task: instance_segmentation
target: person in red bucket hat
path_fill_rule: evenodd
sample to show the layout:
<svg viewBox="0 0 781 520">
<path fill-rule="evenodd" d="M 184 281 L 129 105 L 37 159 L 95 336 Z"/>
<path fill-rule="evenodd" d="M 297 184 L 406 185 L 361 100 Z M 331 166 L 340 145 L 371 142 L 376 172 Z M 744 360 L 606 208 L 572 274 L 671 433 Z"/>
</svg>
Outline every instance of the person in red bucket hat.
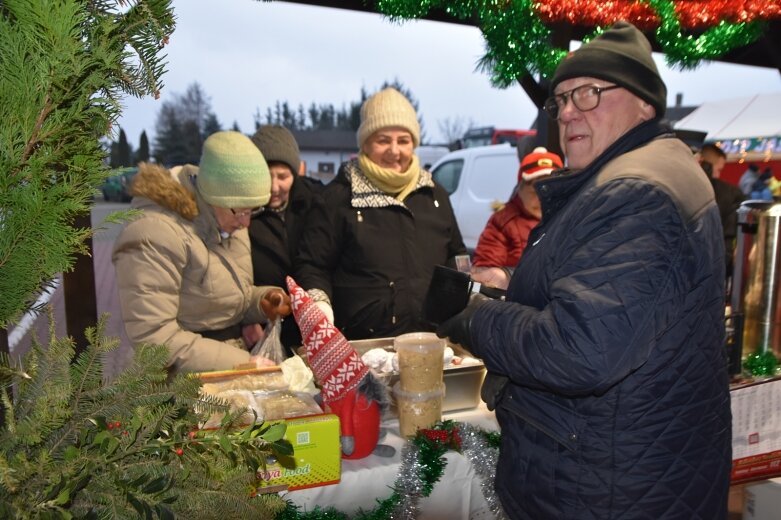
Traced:
<svg viewBox="0 0 781 520">
<path fill-rule="evenodd" d="M 480 236 L 474 253 L 472 275 L 473 280 L 505 290 L 510 278 L 526 246 L 530 232 L 539 223 L 541 216 L 540 202 L 534 187 L 538 179 L 548 176 L 552 171 L 564 167 L 560 157 L 543 147 L 537 147 L 523 158 L 518 173 L 518 182 L 508 202 L 492 215 Z"/>
<path fill-rule="evenodd" d="M 300 328 L 309 364 L 321 392 L 323 403 L 328 411 L 338 416 L 340 420 L 342 457 L 346 459 L 360 459 L 373 453 L 384 456 L 389 456 L 396 451 L 390 446 L 379 445 L 381 412 L 389 405 L 386 387 L 375 378 L 358 353 L 309 296 L 290 276 L 286 280 L 291 300 L 292 313 Z"/>
</svg>

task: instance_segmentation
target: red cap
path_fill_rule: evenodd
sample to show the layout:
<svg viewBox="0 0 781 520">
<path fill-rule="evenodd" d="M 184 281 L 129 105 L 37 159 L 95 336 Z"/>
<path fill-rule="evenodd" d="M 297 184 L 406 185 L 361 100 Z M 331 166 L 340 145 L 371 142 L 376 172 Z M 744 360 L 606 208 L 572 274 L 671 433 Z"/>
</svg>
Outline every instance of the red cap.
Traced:
<svg viewBox="0 0 781 520">
<path fill-rule="evenodd" d="M 554 169 L 563 168 L 563 163 L 560 157 L 556 154 L 548 151 L 543 147 L 537 147 L 530 153 L 523 158 L 518 174 L 518 182 L 524 181 L 528 182 L 542 176 L 549 175 Z"/>
</svg>

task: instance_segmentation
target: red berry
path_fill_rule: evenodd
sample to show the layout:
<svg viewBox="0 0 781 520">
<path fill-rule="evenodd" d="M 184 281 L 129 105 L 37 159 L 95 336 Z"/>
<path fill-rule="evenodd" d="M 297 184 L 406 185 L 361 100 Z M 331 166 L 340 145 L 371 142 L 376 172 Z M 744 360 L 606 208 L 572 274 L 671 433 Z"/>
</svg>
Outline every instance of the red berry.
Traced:
<svg viewBox="0 0 781 520">
<path fill-rule="evenodd" d="M 181 448 L 177 448 L 175 451 L 176 455 L 181 457 L 183 454 L 183 449 Z"/>
</svg>

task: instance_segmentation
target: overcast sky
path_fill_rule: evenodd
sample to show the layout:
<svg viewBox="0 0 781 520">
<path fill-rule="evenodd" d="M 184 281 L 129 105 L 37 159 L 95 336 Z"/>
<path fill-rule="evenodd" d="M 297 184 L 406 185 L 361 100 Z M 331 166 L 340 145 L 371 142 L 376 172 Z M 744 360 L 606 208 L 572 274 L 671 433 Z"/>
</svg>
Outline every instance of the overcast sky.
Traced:
<svg viewBox="0 0 781 520">
<path fill-rule="evenodd" d="M 484 50 L 482 35 L 476 28 L 426 21 L 395 24 L 378 15 L 280 2 L 260 2 L 253 0 L 173 0 L 177 24 L 169 45 L 163 50 L 167 55 L 167 73 L 163 76 L 164 87 L 159 100 L 127 98 L 120 124 L 135 149 L 142 129 L 154 144 L 156 114 L 163 102 L 174 94 L 183 94 L 191 82 L 198 81 L 211 100 L 212 108 L 224 128 L 229 128 L 235 120 L 244 133 L 254 131 L 253 115 L 259 108 L 261 115 L 277 101 L 288 101 L 293 109 L 300 104 L 334 104 L 337 108 L 359 99 L 362 86 L 372 93 L 385 81 L 400 80 L 417 98 L 429 143 L 440 140 L 439 124 L 447 118 L 471 120 L 478 126 L 529 128 L 536 115 L 536 109 L 519 85 L 503 90 L 491 87 L 488 75 L 474 69 Z M 675 104 L 675 93 L 682 93 L 684 105 L 697 105 L 704 102 L 781 91 L 779 70 L 712 63 L 706 63 L 691 73 L 668 69 L 659 55 L 656 59 L 668 88 L 668 105 Z"/>
</svg>

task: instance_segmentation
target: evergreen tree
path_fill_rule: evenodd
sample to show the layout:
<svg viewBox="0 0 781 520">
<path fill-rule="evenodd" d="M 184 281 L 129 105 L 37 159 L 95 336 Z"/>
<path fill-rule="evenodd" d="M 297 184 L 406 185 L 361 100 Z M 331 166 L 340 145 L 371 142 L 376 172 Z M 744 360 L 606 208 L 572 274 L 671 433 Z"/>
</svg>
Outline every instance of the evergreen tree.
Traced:
<svg viewBox="0 0 781 520">
<path fill-rule="evenodd" d="M 212 111 L 209 98 L 198 83 L 194 81 L 187 89 L 184 95 L 174 94 L 171 100 L 164 102 L 157 116 L 156 123 L 157 136 L 154 154 L 165 165 L 183 164 L 182 160 L 197 164 L 201 154 L 203 141 L 211 133 L 214 128 L 219 128 L 219 123 Z"/>
<path fill-rule="evenodd" d="M 319 123 L 317 129 L 324 130 L 331 130 L 335 128 L 335 110 L 332 104 L 327 105 L 323 104 L 319 108 L 320 112 L 319 119 Z"/>
<path fill-rule="evenodd" d="M 240 128 L 237 121 L 234 120 L 231 130 L 238 132 L 241 132 Z"/>
<path fill-rule="evenodd" d="M 365 87 L 362 86 L 360 96 L 360 100 L 356 102 L 352 102 L 350 106 L 350 125 L 348 129 L 352 130 L 357 131 L 360 125 L 360 110 L 363 103 L 367 100 L 369 96 L 367 92 Z"/>
<path fill-rule="evenodd" d="M 393 87 L 405 96 L 410 102 L 414 108 L 417 114 L 420 127 L 420 135 L 421 143 L 427 142 L 427 138 L 423 118 L 421 113 L 419 110 L 419 103 L 410 90 L 401 82 L 396 78 L 391 82 L 385 81 L 382 86 L 381 90 L 388 87 Z"/>
<path fill-rule="evenodd" d="M 351 121 L 349 112 L 344 105 L 342 107 L 336 115 L 336 128 L 341 129 L 350 129 Z"/>
<path fill-rule="evenodd" d="M 156 162 L 166 166 L 172 166 L 186 163 L 188 155 L 188 150 L 184 143 L 182 132 L 183 125 L 178 116 L 176 108 L 171 102 L 164 102 L 157 116 L 156 129 L 156 136 L 154 152 Z"/>
<path fill-rule="evenodd" d="M 299 104 L 297 111 L 297 128 L 302 130 L 307 128 L 307 118 L 305 109 L 303 104 Z"/>
<path fill-rule="evenodd" d="M 296 129 L 296 122 L 295 113 L 291 110 L 289 105 L 286 100 L 282 105 L 282 118 L 281 125 L 289 129 Z"/>
<path fill-rule="evenodd" d="M 201 130 L 193 119 L 187 119 L 181 125 L 180 130 L 180 134 L 178 138 L 183 150 L 183 157 L 174 164 L 198 164 L 200 160 L 200 156 L 203 140 Z"/>
<path fill-rule="evenodd" d="M 114 169 L 119 167 L 120 163 L 119 158 L 119 146 L 118 142 L 112 140 L 110 143 L 109 152 L 109 159 L 108 163 L 110 168 Z"/>
<path fill-rule="evenodd" d="M 257 131 L 262 125 L 262 116 L 260 112 L 260 108 L 256 106 L 256 110 L 253 115 L 253 119 L 255 131 Z"/>
<path fill-rule="evenodd" d="M 221 131 L 222 129 L 221 125 L 215 114 L 211 112 L 209 112 L 204 123 L 202 135 L 204 140 L 214 133 Z"/>
<path fill-rule="evenodd" d="M 148 162 L 150 158 L 150 151 L 148 138 L 145 129 L 141 134 L 139 140 L 139 147 L 136 156 L 136 163 L 141 162 Z"/>
<path fill-rule="evenodd" d="M 120 129 L 119 137 L 117 145 L 116 165 L 111 165 L 114 167 L 126 167 L 132 165 L 131 152 L 131 148 L 129 144 L 125 133 L 123 129 Z"/>
<path fill-rule="evenodd" d="M 310 123 L 310 129 L 315 129 L 319 128 L 319 121 L 320 113 L 318 108 L 316 104 L 312 102 L 308 110 L 308 114 Z"/>
</svg>

